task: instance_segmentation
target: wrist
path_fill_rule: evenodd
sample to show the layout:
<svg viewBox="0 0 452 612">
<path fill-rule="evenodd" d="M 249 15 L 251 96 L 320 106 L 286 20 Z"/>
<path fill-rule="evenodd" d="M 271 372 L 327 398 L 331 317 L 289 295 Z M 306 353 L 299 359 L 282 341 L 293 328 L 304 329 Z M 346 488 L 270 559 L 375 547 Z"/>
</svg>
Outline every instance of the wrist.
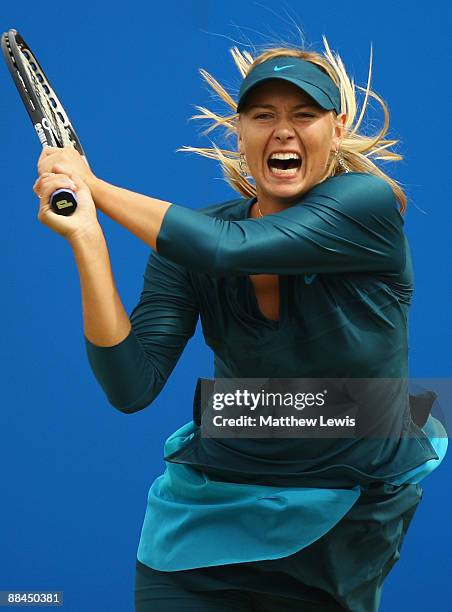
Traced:
<svg viewBox="0 0 452 612">
<path fill-rule="evenodd" d="M 91 173 L 84 181 L 88 187 L 90 191 L 93 198 L 94 200 L 95 194 L 97 190 L 101 181 L 101 180 L 97 178 L 94 174 Z"/>
<path fill-rule="evenodd" d="M 104 202 L 108 201 L 109 195 L 109 188 L 111 188 L 111 185 L 105 181 L 93 175 L 89 180 L 87 184 L 89 188 L 95 205 L 97 209 L 105 213 Z"/>
<path fill-rule="evenodd" d="M 105 245 L 105 238 L 100 224 L 96 223 L 92 225 L 92 226 L 78 230 L 68 237 L 67 239 L 73 251 L 78 251 L 83 250 L 86 248 L 90 249 Z"/>
</svg>

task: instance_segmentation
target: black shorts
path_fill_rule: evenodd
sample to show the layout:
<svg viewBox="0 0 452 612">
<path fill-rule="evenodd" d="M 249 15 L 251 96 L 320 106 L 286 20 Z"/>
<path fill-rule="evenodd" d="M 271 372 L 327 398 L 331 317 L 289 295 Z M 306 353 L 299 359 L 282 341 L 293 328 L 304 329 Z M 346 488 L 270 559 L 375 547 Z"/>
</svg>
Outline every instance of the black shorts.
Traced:
<svg viewBox="0 0 452 612">
<path fill-rule="evenodd" d="M 344 608 L 334 603 L 304 602 L 299 599 L 295 599 L 245 590 L 221 589 L 210 591 L 192 591 L 180 585 L 177 579 L 172 576 L 175 572 L 160 572 L 142 564 L 137 559 L 135 590 L 135 612 L 183 612 L 189 610 L 196 612 L 337 612 L 343 612 Z"/>
</svg>

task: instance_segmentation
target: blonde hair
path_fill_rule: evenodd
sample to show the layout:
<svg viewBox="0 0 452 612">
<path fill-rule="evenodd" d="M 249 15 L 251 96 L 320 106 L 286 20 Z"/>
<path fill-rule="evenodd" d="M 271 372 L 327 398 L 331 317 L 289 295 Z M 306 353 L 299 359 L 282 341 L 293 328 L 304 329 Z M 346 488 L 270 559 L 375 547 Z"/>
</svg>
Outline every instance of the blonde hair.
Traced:
<svg viewBox="0 0 452 612">
<path fill-rule="evenodd" d="M 289 46 L 268 48 L 254 58 L 248 51 L 241 51 L 235 46 L 230 50 L 234 61 L 243 79 L 254 66 L 272 58 L 283 56 L 297 57 L 313 63 L 330 76 L 340 90 L 341 102 L 341 113 L 346 113 L 346 121 L 344 127 L 344 135 L 339 148 L 339 155 L 332 158 L 328 165 L 325 178 L 351 171 L 371 173 L 382 178 L 390 185 L 399 204 L 401 213 L 405 211 L 407 204 L 407 198 L 403 190 L 397 182 L 382 171 L 371 158 L 378 160 L 398 161 L 404 158 L 399 154 L 390 150 L 399 141 L 383 139 L 389 128 L 389 111 L 384 101 L 370 89 L 372 70 L 372 45 L 371 49 L 367 88 L 355 86 L 366 94 L 357 121 L 358 109 L 354 80 L 349 78 L 342 60 L 338 54 L 333 54 L 325 36 L 322 36 L 325 51 L 321 54 L 317 52 L 303 50 Z M 212 148 L 204 148 L 185 146 L 178 150 L 195 153 L 219 161 L 226 179 L 231 186 L 243 196 L 250 198 L 256 196 L 256 188 L 240 171 L 238 151 L 221 148 L 212 142 Z M 202 68 L 199 73 L 224 103 L 232 109 L 233 113 L 222 116 L 202 106 L 195 106 L 200 113 L 191 118 L 208 120 L 213 123 L 202 133 L 206 135 L 218 127 L 225 127 L 227 137 L 237 133 L 236 126 L 238 117 L 236 102 L 221 84 Z M 383 126 L 374 136 L 367 136 L 357 132 L 363 120 L 370 96 L 381 104 L 384 115 Z M 342 165 L 338 163 L 338 157 L 342 157 Z"/>
</svg>

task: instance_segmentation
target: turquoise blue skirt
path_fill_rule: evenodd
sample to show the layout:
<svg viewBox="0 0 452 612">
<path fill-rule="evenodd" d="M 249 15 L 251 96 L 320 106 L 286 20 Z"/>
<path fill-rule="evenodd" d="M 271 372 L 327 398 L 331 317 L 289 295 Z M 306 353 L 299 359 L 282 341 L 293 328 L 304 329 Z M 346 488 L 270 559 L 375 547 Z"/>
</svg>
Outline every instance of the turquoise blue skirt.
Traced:
<svg viewBox="0 0 452 612">
<path fill-rule="evenodd" d="M 184 588 L 195 591 L 238 589 L 296 598 L 304 601 L 335 602 L 349 610 L 371 612 L 378 609 L 384 579 L 399 557 L 403 539 L 422 496 L 420 481 L 440 464 L 447 450 L 447 437 L 441 422 L 430 416 L 422 429 L 436 458 L 392 478 L 392 482 L 379 480 L 349 488 L 327 488 L 254 485 L 250 483 L 225 482 L 189 465 L 166 460 L 186 448 L 197 432 L 197 425 L 192 421 L 181 427 L 168 438 L 165 444 L 166 471 L 153 482 L 149 491 L 147 508 L 137 555 L 138 562 L 157 571 L 171 573 L 171 578 Z"/>
</svg>

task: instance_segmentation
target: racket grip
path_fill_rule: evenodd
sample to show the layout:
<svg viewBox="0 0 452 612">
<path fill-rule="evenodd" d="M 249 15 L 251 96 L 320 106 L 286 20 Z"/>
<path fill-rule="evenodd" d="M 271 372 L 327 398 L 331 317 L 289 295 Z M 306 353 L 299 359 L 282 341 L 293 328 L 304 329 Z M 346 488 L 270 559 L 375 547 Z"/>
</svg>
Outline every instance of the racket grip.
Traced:
<svg viewBox="0 0 452 612">
<path fill-rule="evenodd" d="M 77 200 L 76 196 L 72 191 L 65 189 L 60 189 L 55 191 L 52 195 L 50 199 L 50 205 L 52 210 L 57 214 L 67 216 L 72 215 L 76 209 L 77 205 Z"/>
</svg>

